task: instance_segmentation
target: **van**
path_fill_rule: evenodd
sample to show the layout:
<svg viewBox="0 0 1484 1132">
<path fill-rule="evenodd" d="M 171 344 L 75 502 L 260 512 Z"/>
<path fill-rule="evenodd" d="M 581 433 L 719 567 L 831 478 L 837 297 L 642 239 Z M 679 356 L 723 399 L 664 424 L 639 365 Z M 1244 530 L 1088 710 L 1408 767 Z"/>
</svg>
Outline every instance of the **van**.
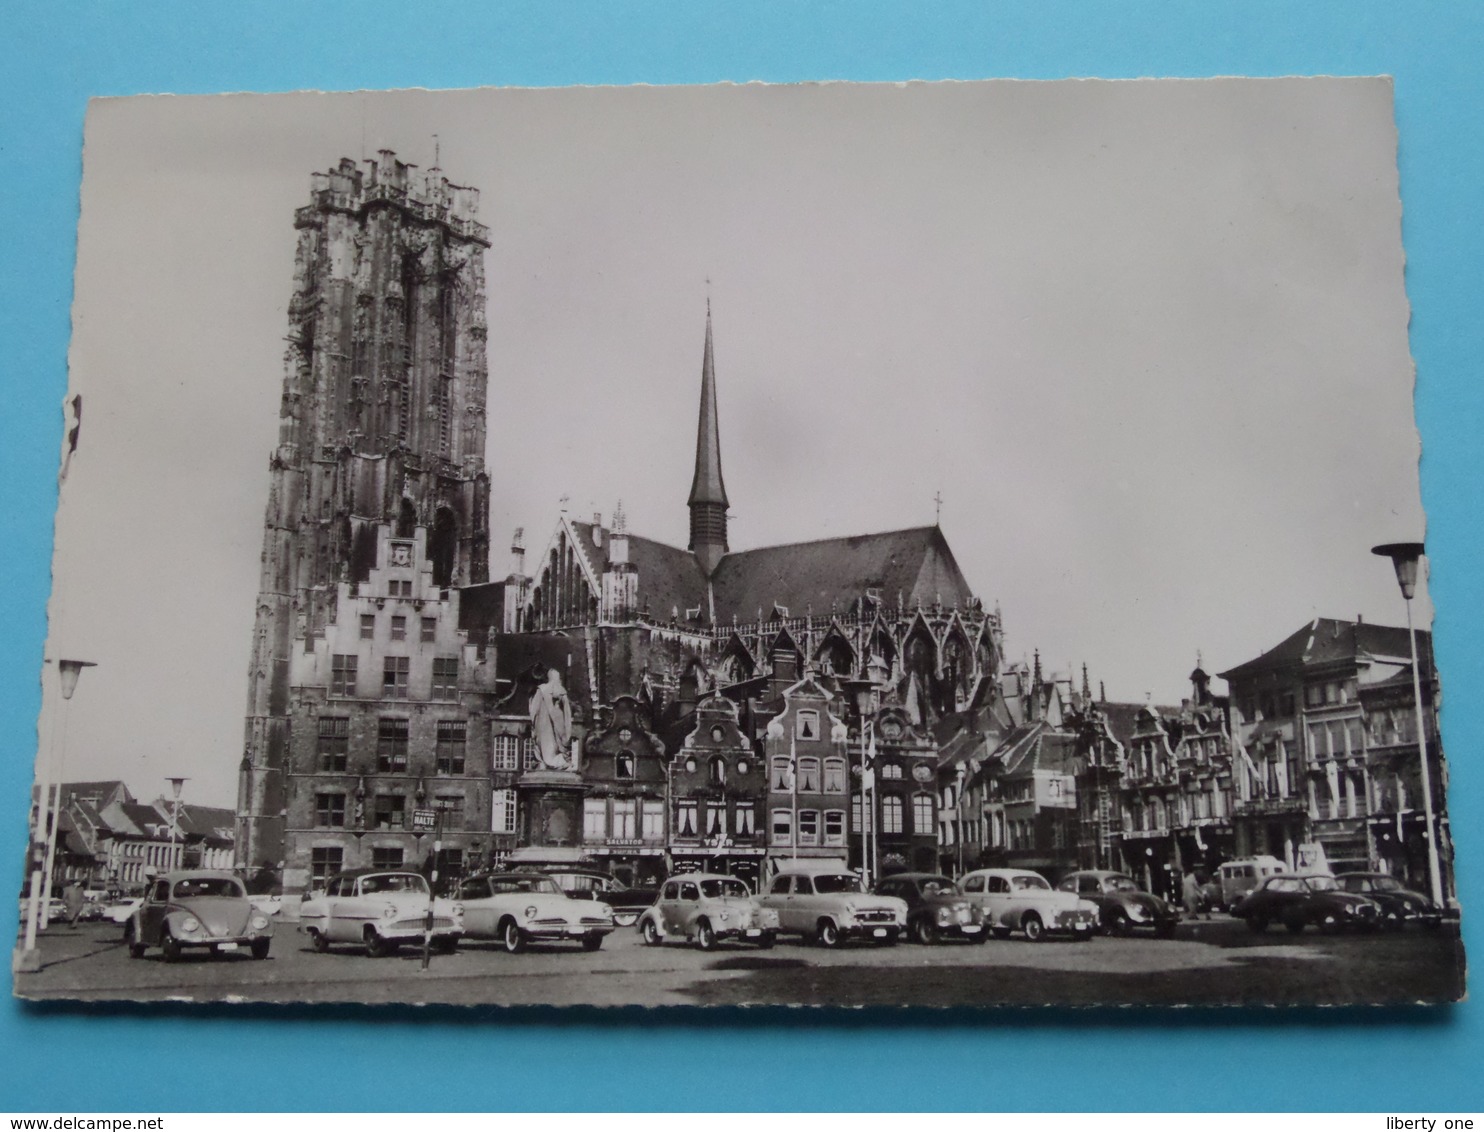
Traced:
<svg viewBox="0 0 1484 1132">
<path fill-rule="evenodd" d="M 1240 899 L 1261 885 L 1268 876 L 1286 872 L 1287 868 L 1282 861 L 1274 857 L 1265 855 L 1234 860 L 1221 865 L 1219 869 L 1220 897 L 1223 909 L 1229 909 Z"/>
</svg>

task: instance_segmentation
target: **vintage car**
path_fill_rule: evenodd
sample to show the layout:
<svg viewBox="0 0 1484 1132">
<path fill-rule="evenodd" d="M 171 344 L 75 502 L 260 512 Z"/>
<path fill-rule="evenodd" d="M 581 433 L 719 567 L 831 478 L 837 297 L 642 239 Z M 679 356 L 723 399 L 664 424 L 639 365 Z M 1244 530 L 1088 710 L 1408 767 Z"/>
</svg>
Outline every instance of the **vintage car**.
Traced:
<svg viewBox="0 0 1484 1132">
<path fill-rule="evenodd" d="M 1400 930 L 1408 923 L 1417 923 L 1428 928 L 1437 928 L 1442 922 L 1442 911 L 1421 893 L 1408 889 L 1396 878 L 1388 874 L 1376 872 L 1350 872 L 1337 875 L 1334 879 L 1342 891 L 1362 895 L 1380 905 L 1382 926 L 1390 930 Z"/>
<path fill-rule="evenodd" d="M 773 947 L 779 924 L 778 912 L 761 906 L 744 882 L 734 877 L 702 873 L 691 873 L 668 879 L 662 886 L 656 903 L 640 915 L 638 926 L 645 943 L 655 947 L 672 938 L 692 942 L 702 951 L 714 950 L 724 939 L 751 942 L 764 949 Z"/>
<path fill-rule="evenodd" d="M 1368 897 L 1343 891 L 1334 877 L 1327 874 L 1281 874 L 1268 877 L 1261 886 L 1232 907 L 1232 914 L 1244 920 L 1252 931 L 1262 933 L 1272 922 L 1282 922 L 1293 934 L 1301 933 L 1308 924 L 1315 924 L 1322 930 L 1333 931 L 1347 926 L 1370 931 L 1380 926 L 1382 915 L 1380 904 Z"/>
<path fill-rule="evenodd" d="M 117 924 L 127 925 L 143 902 L 142 897 L 128 897 L 111 900 L 103 905 L 103 918 Z"/>
<path fill-rule="evenodd" d="M 586 951 L 596 951 L 616 926 L 611 909 L 602 901 L 574 899 L 563 892 L 553 879 L 539 872 L 481 874 L 464 880 L 459 889 L 466 938 L 496 940 L 509 953 L 520 953 L 531 942 L 578 941 Z"/>
<path fill-rule="evenodd" d="M 142 958 L 149 946 L 158 946 L 167 962 L 177 961 L 188 947 L 222 954 L 246 949 L 255 960 L 268 958 L 273 930 L 269 919 L 252 907 L 241 881 L 230 873 L 197 870 L 168 873 L 155 877 L 125 927 L 124 936 L 131 958 Z"/>
<path fill-rule="evenodd" d="M 1156 936 L 1167 937 L 1173 935 L 1180 920 L 1180 911 L 1164 900 L 1142 890 L 1135 880 L 1125 874 L 1104 870 L 1084 870 L 1068 874 L 1057 886 L 1060 891 L 1072 893 L 1098 907 L 1100 925 L 1103 931 L 1114 934 L 1128 933 L 1136 929 L 1149 928 Z"/>
<path fill-rule="evenodd" d="M 1229 909 L 1249 893 L 1258 887 L 1267 877 L 1288 871 L 1283 861 L 1269 855 L 1235 859 L 1222 864 L 1216 873 L 1219 886 L 1219 902 L 1216 906 L 1223 910 Z"/>
<path fill-rule="evenodd" d="M 908 934 L 919 943 L 929 945 L 948 938 L 960 938 L 983 943 L 990 935 L 982 907 L 968 900 L 950 878 L 939 874 L 919 873 L 900 873 L 885 878 L 876 884 L 873 890 L 877 895 L 897 897 L 906 903 L 908 911 Z"/>
<path fill-rule="evenodd" d="M 570 898 L 581 900 L 596 900 L 608 905 L 618 926 L 625 927 L 634 925 L 643 911 L 654 903 L 659 893 L 659 886 L 641 887 L 627 887 L 615 878 L 597 870 L 569 868 L 549 868 L 544 870 Z"/>
<path fill-rule="evenodd" d="M 865 894 L 859 877 L 839 861 L 799 861 L 786 863 L 770 883 L 759 904 L 777 914 L 780 933 L 793 934 L 826 947 L 836 947 L 849 938 L 884 944 L 894 944 L 905 934 L 907 906 L 900 898 Z"/>
<path fill-rule="evenodd" d="M 328 878 L 323 890 L 305 899 L 300 908 L 300 930 L 306 933 L 316 951 L 325 952 L 335 943 L 360 944 L 371 958 L 393 955 L 401 945 L 423 942 L 430 895 L 427 881 L 420 873 L 404 870 L 359 869 L 337 874 Z M 462 906 L 453 901 L 440 897 L 434 901 L 432 946 L 439 951 L 453 951 L 464 930 Z"/>
<path fill-rule="evenodd" d="M 1027 869 L 990 868 L 972 871 L 960 879 L 959 886 L 967 899 L 982 909 L 989 929 L 997 938 L 1006 938 L 1018 930 L 1031 942 L 1039 942 L 1053 935 L 1068 935 L 1075 939 L 1089 939 L 1097 932 L 1098 907 L 1070 893 L 1055 890 L 1040 874 Z"/>
</svg>

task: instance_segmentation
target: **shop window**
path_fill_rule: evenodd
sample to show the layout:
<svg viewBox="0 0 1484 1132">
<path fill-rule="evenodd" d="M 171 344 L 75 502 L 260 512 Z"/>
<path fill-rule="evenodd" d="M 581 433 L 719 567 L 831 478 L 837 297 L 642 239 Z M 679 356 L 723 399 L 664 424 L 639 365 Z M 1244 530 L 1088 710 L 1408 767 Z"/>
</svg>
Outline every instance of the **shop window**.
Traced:
<svg viewBox="0 0 1484 1132">
<path fill-rule="evenodd" d="M 823 816 L 824 830 L 824 846 L 841 846 L 845 844 L 845 813 L 841 810 L 831 810 L 825 812 Z"/>
<path fill-rule="evenodd" d="M 664 803 L 659 800 L 646 799 L 642 803 L 642 827 L 641 836 L 646 841 L 662 841 L 664 837 Z"/>
<path fill-rule="evenodd" d="M 775 846 L 792 846 L 792 814 L 790 810 L 784 809 L 774 809 L 772 813 L 771 828 L 771 844 Z"/>
<path fill-rule="evenodd" d="M 798 842 L 800 846 L 815 846 L 819 844 L 819 812 L 811 809 L 798 811 Z"/>
<path fill-rule="evenodd" d="M 614 799 L 612 806 L 612 837 L 622 839 L 635 839 L 637 835 L 636 828 L 636 818 L 637 802 L 633 799 Z"/>
</svg>

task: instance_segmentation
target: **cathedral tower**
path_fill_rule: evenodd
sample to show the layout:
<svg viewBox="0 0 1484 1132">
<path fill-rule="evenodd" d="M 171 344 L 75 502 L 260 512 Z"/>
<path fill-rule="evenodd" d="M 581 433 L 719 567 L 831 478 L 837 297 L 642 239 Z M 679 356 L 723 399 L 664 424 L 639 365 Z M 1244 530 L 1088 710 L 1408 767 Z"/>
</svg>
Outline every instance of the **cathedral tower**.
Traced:
<svg viewBox="0 0 1484 1132">
<path fill-rule="evenodd" d="M 695 470 L 688 501 L 690 516 L 689 548 L 695 555 L 705 575 L 710 578 L 723 557 L 728 553 L 727 516 L 728 502 L 722 476 L 713 355 L 711 318 L 708 300 Z"/>
<path fill-rule="evenodd" d="M 431 595 L 488 581 L 488 479 L 484 465 L 487 369 L 483 253 L 489 246 L 488 229 L 477 221 L 478 190 L 451 184 L 436 167 L 425 172 L 384 150 L 372 161 L 341 160 L 332 171 L 313 175 L 310 203 L 295 212 L 298 241 L 289 318 L 278 446 L 269 460 L 270 482 L 250 666 L 246 742 L 240 773 L 238 856 L 241 865 L 277 864 L 283 856 L 291 655 L 310 652 L 337 618 L 337 602 L 370 579 L 389 537 L 415 542 L 431 567 Z"/>
</svg>

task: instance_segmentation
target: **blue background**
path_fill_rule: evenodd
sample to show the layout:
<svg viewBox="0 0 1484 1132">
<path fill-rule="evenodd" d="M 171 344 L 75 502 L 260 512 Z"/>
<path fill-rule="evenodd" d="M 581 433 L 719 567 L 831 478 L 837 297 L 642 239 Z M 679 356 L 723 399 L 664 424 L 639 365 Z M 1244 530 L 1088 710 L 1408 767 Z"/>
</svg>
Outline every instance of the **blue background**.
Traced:
<svg viewBox="0 0 1484 1132">
<path fill-rule="evenodd" d="M 0 752 L 0 861 L 20 861 L 26 841 L 21 803 L 31 776 L 69 322 L 84 109 L 89 95 L 164 92 L 832 79 L 874 80 L 1392 73 L 1396 79 L 1405 241 L 1432 570 L 1454 817 L 1467 944 L 1481 948 L 1481 768 L 1481 585 L 1476 496 L 1484 463 L 1475 433 L 1481 414 L 1481 187 L 1484 183 L 1484 6 L 1471 3 L 1328 2 L 870 3 L 454 3 L 113 3 L 6 3 L 0 10 L 0 232 L 0 477 L 8 502 L 0 567 Z M 1484 1008 L 1477 1002 L 1439 1011 L 765 1012 L 41 1009 L 0 1001 L 0 1107 L 50 1111 L 417 1108 L 667 1108 L 1484 1109 Z"/>
</svg>

